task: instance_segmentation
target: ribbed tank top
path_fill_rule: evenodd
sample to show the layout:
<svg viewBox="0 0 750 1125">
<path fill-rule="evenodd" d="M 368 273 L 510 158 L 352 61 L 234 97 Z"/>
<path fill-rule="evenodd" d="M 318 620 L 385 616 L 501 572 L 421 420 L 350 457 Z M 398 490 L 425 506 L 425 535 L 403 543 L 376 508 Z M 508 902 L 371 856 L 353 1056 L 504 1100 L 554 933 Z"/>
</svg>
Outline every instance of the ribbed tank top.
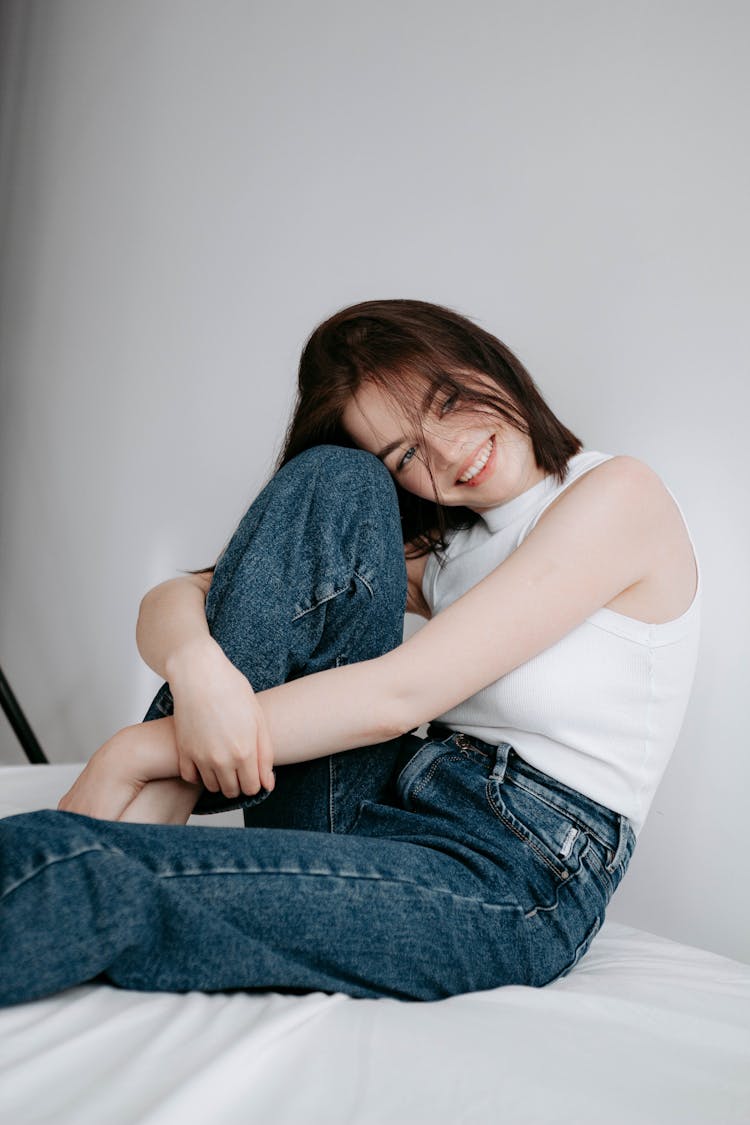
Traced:
<svg viewBox="0 0 750 1125">
<path fill-rule="evenodd" d="M 605 806 L 628 817 L 638 835 L 680 732 L 694 675 L 700 626 L 700 576 L 692 605 L 679 617 L 664 624 L 649 624 L 605 608 L 599 609 L 555 644 L 436 718 L 444 725 L 494 744 L 509 743 L 527 763 Z M 450 532 L 442 568 L 434 554 L 428 558 L 423 577 L 423 594 L 433 616 L 449 606 L 505 560 L 519 546 L 551 503 L 582 475 L 609 459 L 610 455 L 587 450 L 571 458 L 563 484 L 550 475 L 515 499 L 484 512 L 472 528 Z"/>
</svg>

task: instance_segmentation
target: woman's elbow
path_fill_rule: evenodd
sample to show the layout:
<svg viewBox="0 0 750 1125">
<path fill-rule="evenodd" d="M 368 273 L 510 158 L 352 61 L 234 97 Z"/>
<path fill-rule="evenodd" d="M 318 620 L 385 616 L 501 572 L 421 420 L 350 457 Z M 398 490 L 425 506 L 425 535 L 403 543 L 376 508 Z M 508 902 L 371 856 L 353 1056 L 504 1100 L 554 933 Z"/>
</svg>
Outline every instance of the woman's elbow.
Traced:
<svg viewBox="0 0 750 1125">
<path fill-rule="evenodd" d="M 148 661 L 144 649 L 148 642 L 149 623 L 153 620 L 154 612 L 158 612 L 160 597 L 165 587 L 175 580 L 167 580 L 149 589 L 140 600 L 135 631 L 136 645 L 141 656 Z"/>
<path fill-rule="evenodd" d="M 149 591 L 141 600 L 136 621 L 135 632 L 135 638 L 137 650 L 143 659 L 145 659 L 144 647 L 146 639 L 146 621 L 148 610 L 148 601 L 151 591 Z"/>
</svg>

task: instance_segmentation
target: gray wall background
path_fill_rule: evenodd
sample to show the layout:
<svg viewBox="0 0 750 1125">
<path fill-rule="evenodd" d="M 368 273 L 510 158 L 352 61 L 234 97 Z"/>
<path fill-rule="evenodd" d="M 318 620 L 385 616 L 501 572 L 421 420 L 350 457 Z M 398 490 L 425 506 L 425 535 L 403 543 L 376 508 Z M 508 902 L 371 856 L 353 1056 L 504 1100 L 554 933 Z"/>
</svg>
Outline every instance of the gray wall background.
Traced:
<svg viewBox="0 0 750 1125">
<path fill-rule="evenodd" d="M 52 760 L 84 760 L 116 728 L 140 718 L 157 683 L 136 655 L 133 626 L 141 594 L 165 577 L 212 561 L 270 469 L 291 404 L 298 351 L 316 322 L 342 305 L 364 298 L 409 296 L 446 303 L 481 321 L 520 353 L 558 413 L 592 448 L 638 455 L 656 468 L 681 501 L 698 547 L 705 586 L 704 641 L 694 695 L 679 744 L 611 917 L 736 957 L 750 959 L 750 916 L 744 870 L 749 747 L 746 727 L 749 533 L 746 492 L 748 246 L 747 5 L 726 0 L 427 2 L 191 0 L 9 0 L 2 9 L 0 444 L 0 659 Z M 23 761 L 8 728 L 0 725 L 0 762 Z"/>
</svg>

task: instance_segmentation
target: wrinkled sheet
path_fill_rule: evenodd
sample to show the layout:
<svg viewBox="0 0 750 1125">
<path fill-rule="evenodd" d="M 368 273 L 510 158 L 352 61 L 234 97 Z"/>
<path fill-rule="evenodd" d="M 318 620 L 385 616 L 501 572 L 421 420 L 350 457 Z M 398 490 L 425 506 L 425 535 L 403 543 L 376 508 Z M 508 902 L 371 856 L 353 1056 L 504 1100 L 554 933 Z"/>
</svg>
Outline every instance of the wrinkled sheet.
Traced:
<svg viewBox="0 0 750 1125">
<path fill-rule="evenodd" d="M 622 925 L 606 922 L 588 954 L 568 977 L 543 989 L 509 987 L 428 1003 L 354 999 L 341 995 L 128 993 L 102 984 L 81 986 L 47 999 L 0 1011 L 0 1121 L 9 1123 L 184 1125 L 197 1120 L 248 1125 L 335 1125 L 347 1123 L 501 1123 L 509 1125 L 582 1125 L 608 1123 L 733 1125 L 750 1121 L 750 966 Z M 0 768 L 0 815 L 53 804 L 76 773 L 75 767 Z"/>
</svg>

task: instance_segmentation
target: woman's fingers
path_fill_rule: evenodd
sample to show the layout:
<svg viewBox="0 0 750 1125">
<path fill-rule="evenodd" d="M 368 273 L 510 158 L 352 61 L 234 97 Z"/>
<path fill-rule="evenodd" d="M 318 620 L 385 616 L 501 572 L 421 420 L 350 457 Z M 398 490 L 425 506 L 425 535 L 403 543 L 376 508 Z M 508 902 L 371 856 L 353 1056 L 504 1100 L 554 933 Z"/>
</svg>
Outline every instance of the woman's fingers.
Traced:
<svg viewBox="0 0 750 1125">
<path fill-rule="evenodd" d="M 241 741 L 226 729 L 227 745 L 223 746 L 212 730 L 209 746 L 199 753 L 183 744 L 179 754 L 179 777 L 188 784 L 201 784 L 211 793 L 221 792 L 227 798 L 235 799 L 241 795 L 254 796 L 263 788 L 269 791 L 274 788 L 273 749 L 269 733 L 260 709 L 254 704 L 255 713 L 244 719 Z M 187 745 L 195 745 L 196 732 L 192 730 Z"/>
<path fill-rule="evenodd" d="M 228 798 L 235 798 L 240 796 L 241 790 L 237 772 L 231 765 L 216 769 L 216 776 L 222 795 Z"/>
<path fill-rule="evenodd" d="M 243 794 L 249 796 L 254 796 L 261 790 L 261 782 L 258 771 L 257 759 L 253 756 L 239 766 L 237 773 L 240 789 Z"/>
<path fill-rule="evenodd" d="M 179 753 L 179 775 L 188 784 L 203 784 L 209 792 L 222 794 L 229 799 L 243 795 L 254 796 L 263 788 L 270 790 L 274 787 L 273 750 L 261 709 L 247 680 L 217 647 L 208 669 L 196 678 L 188 668 L 178 683 L 171 683 L 175 704 L 175 723 Z"/>
<path fill-rule="evenodd" d="M 193 784 L 197 784 L 201 782 L 201 775 L 192 759 L 181 754 L 179 763 L 180 769 L 180 776 L 183 781 Z"/>
<path fill-rule="evenodd" d="M 270 792 L 275 786 L 275 778 L 273 771 L 273 749 L 266 725 L 261 716 L 258 722 L 255 739 L 255 751 L 246 761 L 242 762 L 238 768 L 237 774 L 242 792 L 247 795 L 255 795 L 263 788 Z"/>
<path fill-rule="evenodd" d="M 213 793 L 218 793 L 221 789 L 217 776 L 214 770 L 207 766 L 201 766 L 200 771 L 200 779 L 207 790 Z"/>
</svg>

